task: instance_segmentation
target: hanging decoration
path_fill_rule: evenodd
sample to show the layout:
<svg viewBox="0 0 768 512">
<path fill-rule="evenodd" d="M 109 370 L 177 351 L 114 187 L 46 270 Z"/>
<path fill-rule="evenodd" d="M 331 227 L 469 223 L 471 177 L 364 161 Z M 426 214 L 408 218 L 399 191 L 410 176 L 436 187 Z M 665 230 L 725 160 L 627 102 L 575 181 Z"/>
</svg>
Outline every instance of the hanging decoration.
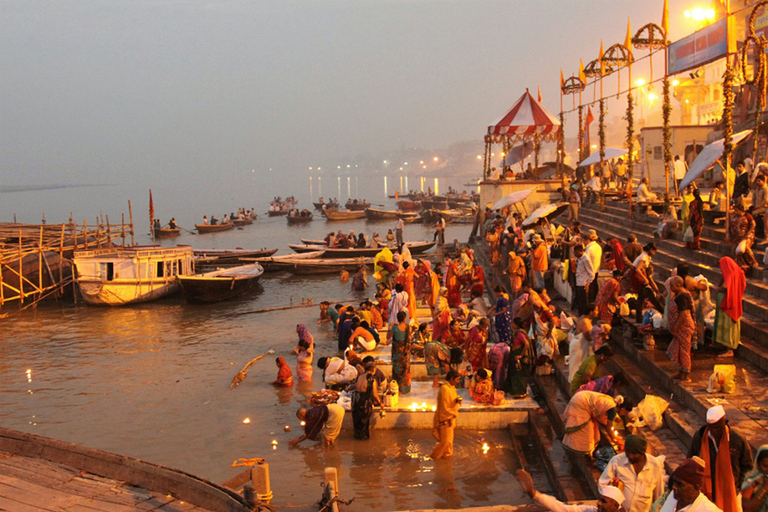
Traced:
<svg viewBox="0 0 768 512">
<path fill-rule="evenodd" d="M 671 117 L 670 88 L 670 82 L 667 76 L 663 81 L 663 104 L 662 108 L 663 130 L 663 150 L 665 173 L 665 203 L 669 203 L 669 180 L 672 163 L 670 119 Z"/>
<path fill-rule="evenodd" d="M 726 57 L 726 70 L 723 76 L 723 112 L 722 116 L 724 144 L 723 149 L 723 156 L 726 175 L 730 182 L 731 170 L 731 163 L 733 148 L 732 138 L 733 136 L 733 123 L 732 114 L 734 103 L 733 84 L 734 76 L 733 71 L 730 65 L 730 58 Z M 726 214 L 725 239 L 726 243 L 730 242 L 730 212 Z M 730 202 L 730 187 L 726 183 L 726 205 Z"/>
<path fill-rule="evenodd" d="M 558 134 L 557 143 L 557 164 L 558 168 L 557 171 L 560 176 L 562 182 L 564 179 L 564 175 L 562 166 L 564 159 L 564 114 L 561 110 L 559 118 L 561 125 L 561 129 Z"/>
<path fill-rule="evenodd" d="M 634 159 L 633 155 L 634 143 L 634 122 L 632 88 L 630 87 L 627 97 L 626 119 L 627 123 L 627 133 L 625 141 L 628 153 L 627 154 L 627 172 L 629 183 L 628 185 L 629 189 L 628 193 L 630 206 L 629 211 L 630 219 L 632 215 L 631 204 L 632 200 L 631 196 L 632 196 L 631 184 L 633 183 Z"/>
<path fill-rule="evenodd" d="M 585 158 L 585 151 L 583 146 L 584 140 L 583 113 L 583 105 L 579 105 L 578 110 L 578 122 L 579 126 L 578 135 L 578 140 L 579 162 Z"/>
<path fill-rule="evenodd" d="M 752 157 L 753 161 L 758 161 L 757 153 L 762 112 L 766 106 L 766 87 L 768 83 L 766 76 L 766 57 L 765 53 L 768 43 L 762 35 L 758 37 L 755 32 L 755 22 L 759 10 L 768 4 L 768 0 L 763 0 L 754 7 L 748 19 L 748 35 L 741 50 L 741 74 L 744 82 L 757 92 L 755 103 L 755 116 L 753 132 L 753 140 Z M 746 76 L 747 58 L 751 48 L 753 57 L 753 71 L 751 79 Z"/>
<path fill-rule="evenodd" d="M 606 163 L 604 162 L 605 158 L 606 137 L 605 134 L 605 103 L 604 98 L 601 98 L 599 104 L 599 149 L 601 169 L 600 168 L 601 178 L 602 178 L 603 169 L 602 168 Z M 604 191 L 602 186 L 600 189 L 600 208 L 602 212 L 604 209 Z"/>
<path fill-rule="evenodd" d="M 664 49 L 667 45 L 667 35 L 664 29 L 653 23 L 649 23 L 640 28 L 632 39 L 633 46 L 638 49 L 648 49 L 651 53 L 655 50 Z M 653 59 L 650 59 L 650 82 L 653 83 Z"/>
</svg>

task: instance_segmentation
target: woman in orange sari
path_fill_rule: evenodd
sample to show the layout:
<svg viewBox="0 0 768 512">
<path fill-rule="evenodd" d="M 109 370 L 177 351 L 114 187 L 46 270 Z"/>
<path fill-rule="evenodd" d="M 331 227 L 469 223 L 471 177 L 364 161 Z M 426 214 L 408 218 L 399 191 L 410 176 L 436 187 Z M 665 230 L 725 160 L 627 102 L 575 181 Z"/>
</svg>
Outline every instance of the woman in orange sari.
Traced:
<svg viewBox="0 0 768 512">
<path fill-rule="evenodd" d="M 403 277 L 403 286 L 409 297 L 408 310 L 410 319 L 415 319 L 416 317 L 417 301 L 415 291 L 414 282 L 416 275 L 414 270 L 410 265 L 408 261 L 403 262 L 403 270 L 401 273 Z"/>
<path fill-rule="evenodd" d="M 620 270 L 614 270 L 612 277 L 602 284 L 595 301 L 595 306 L 597 306 L 599 311 L 598 316 L 600 323 L 612 324 L 615 309 L 618 305 L 618 297 L 620 285 L 619 280 L 622 274 Z"/>
<path fill-rule="evenodd" d="M 445 265 L 447 269 L 446 280 L 445 286 L 448 290 L 448 303 L 450 307 L 457 307 L 461 302 L 460 284 L 457 265 L 450 257 L 446 257 L 445 261 Z"/>
</svg>

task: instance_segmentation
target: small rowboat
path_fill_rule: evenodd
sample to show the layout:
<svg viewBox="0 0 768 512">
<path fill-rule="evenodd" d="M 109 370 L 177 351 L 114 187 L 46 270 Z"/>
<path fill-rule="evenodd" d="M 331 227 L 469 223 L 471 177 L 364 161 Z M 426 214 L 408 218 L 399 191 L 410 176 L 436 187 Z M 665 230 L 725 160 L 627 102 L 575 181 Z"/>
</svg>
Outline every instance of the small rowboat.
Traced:
<svg viewBox="0 0 768 512">
<path fill-rule="evenodd" d="M 333 221 L 340 220 L 349 220 L 363 218 L 367 217 L 365 211 L 340 211 L 332 209 L 324 208 L 323 213 L 327 220 Z"/>
<path fill-rule="evenodd" d="M 193 249 L 196 264 L 204 264 L 208 265 L 217 264 L 228 264 L 237 263 L 244 258 L 255 258 L 271 256 L 277 252 L 277 249 L 264 249 L 260 250 L 240 249 L 225 250 L 209 249 Z"/>
<path fill-rule="evenodd" d="M 277 256 L 253 258 L 242 258 L 241 261 L 258 262 L 264 268 L 265 272 L 275 272 L 279 270 L 283 270 L 284 264 L 283 266 L 282 261 L 289 260 L 318 259 L 322 257 L 325 251 L 323 250 L 314 251 L 298 254 L 292 254 Z"/>
<path fill-rule="evenodd" d="M 339 258 L 362 257 L 373 257 L 381 251 L 384 247 L 374 248 L 330 248 L 323 245 L 314 245 L 288 244 L 289 248 L 298 253 L 303 253 L 324 250 L 323 258 Z M 416 241 L 417 242 L 405 242 L 412 254 L 420 254 L 432 248 L 436 242 Z"/>
<path fill-rule="evenodd" d="M 246 217 L 242 219 L 233 219 L 232 222 L 234 225 L 239 227 L 242 226 L 253 224 L 253 219 Z"/>
<path fill-rule="evenodd" d="M 346 210 L 357 211 L 363 211 L 371 206 L 371 204 L 367 202 L 361 201 L 349 201 L 345 204 Z"/>
<path fill-rule="evenodd" d="M 227 222 L 229 223 L 211 225 L 207 224 L 199 225 L 200 224 L 195 224 L 196 229 L 200 234 L 231 230 L 234 228 L 234 224 L 231 222 Z"/>
<path fill-rule="evenodd" d="M 321 245 L 325 246 L 326 244 L 325 240 L 317 239 L 304 239 L 302 238 L 300 239 L 303 244 L 312 245 Z"/>
<path fill-rule="evenodd" d="M 309 222 L 313 220 L 313 216 L 311 213 L 308 215 L 290 215 L 286 216 L 288 224 L 296 224 L 305 223 Z"/>
<path fill-rule="evenodd" d="M 431 209 L 444 210 L 448 210 L 448 205 L 446 199 L 428 199 L 424 198 L 426 199 L 422 199 L 422 205 L 423 209 L 427 210 Z"/>
<path fill-rule="evenodd" d="M 385 220 L 398 219 L 398 210 L 384 210 L 369 208 L 365 208 L 365 214 L 368 220 Z"/>
<path fill-rule="evenodd" d="M 395 203 L 401 211 L 414 212 L 419 211 L 422 207 L 421 201 L 415 200 L 400 200 Z"/>
<path fill-rule="evenodd" d="M 154 238 L 158 239 L 162 239 L 175 237 L 180 235 L 181 228 L 164 228 L 154 229 Z"/>
<path fill-rule="evenodd" d="M 299 275 L 328 274 L 337 273 L 343 270 L 352 271 L 357 269 L 362 265 L 372 266 L 374 261 L 372 257 L 364 258 L 310 258 L 302 257 L 312 253 L 306 253 L 304 254 L 296 255 L 292 258 L 274 259 L 268 263 L 271 271 L 285 271 Z"/>
<path fill-rule="evenodd" d="M 257 263 L 252 263 L 245 265 L 223 269 L 197 275 L 183 276 L 178 276 L 184 298 L 189 302 L 196 303 L 207 303 L 223 301 L 245 294 L 253 290 L 264 271 L 261 265 Z"/>
</svg>

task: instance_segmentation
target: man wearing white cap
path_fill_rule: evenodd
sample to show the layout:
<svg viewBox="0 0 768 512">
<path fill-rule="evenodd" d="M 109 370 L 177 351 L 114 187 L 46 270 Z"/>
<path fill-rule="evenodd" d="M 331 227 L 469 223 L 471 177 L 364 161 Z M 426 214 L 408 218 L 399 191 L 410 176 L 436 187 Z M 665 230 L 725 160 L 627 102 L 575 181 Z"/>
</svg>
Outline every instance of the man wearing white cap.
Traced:
<svg viewBox="0 0 768 512">
<path fill-rule="evenodd" d="M 704 462 L 705 467 L 702 492 L 724 512 L 737 512 L 739 509 L 737 497 L 745 473 L 752 469 L 753 465 L 750 447 L 741 437 L 728 426 L 724 409 L 721 404 L 708 409 L 706 417 L 707 423 L 694 434 L 688 457 L 699 456 Z"/>
<path fill-rule="evenodd" d="M 551 496 L 540 493 L 535 489 L 532 478 L 529 473 L 520 468 L 515 475 L 523 490 L 527 494 L 539 505 L 550 511 L 555 512 L 625 512 L 622 504 L 624 501 L 624 496 L 621 490 L 613 486 L 601 486 L 600 489 L 601 496 L 596 505 L 586 505 L 582 504 L 574 505 L 570 505 L 562 502 Z"/>
</svg>

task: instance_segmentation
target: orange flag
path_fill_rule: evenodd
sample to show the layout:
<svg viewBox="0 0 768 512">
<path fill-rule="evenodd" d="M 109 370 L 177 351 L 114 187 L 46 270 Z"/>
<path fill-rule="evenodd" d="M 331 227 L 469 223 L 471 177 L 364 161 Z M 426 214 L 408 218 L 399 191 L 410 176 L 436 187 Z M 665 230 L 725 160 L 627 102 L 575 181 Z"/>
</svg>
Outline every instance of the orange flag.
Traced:
<svg viewBox="0 0 768 512">
<path fill-rule="evenodd" d="M 669 41 L 669 13 L 668 0 L 664 0 L 662 19 L 662 28 L 664 32 L 664 36 L 667 41 Z"/>
<path fill-rule="evenodd" d="M 565 83 L 564 76 L 562 68 L 561 67 L 560 79 L 560 83 L 561 91 L 564 89 Z"/>
<path fill-rule="evenodd" d="M 627 32 L 625 41 L 624 45 L 627 51 L 630 56 L 630 61 L 632 60 L 631 55 L 632 57 L 632 37 L 630 24 L 630 19 L 628 18 Z"/>
<path fill-rule="evenodd" d="M 605 67 L 603 63 L 604 53 L 604 51 L 603 42 L 601 38 L 601 44 L 599 56 L 600 67 L 600 71 L 601 75 L 605 75 Z"/>
<path fill-rule="evenodd" d="M 584 71 L 584 67 L 582 59 L 580 59 L 579 75 L 579 79 L 581 80 L 583 84 L 586 84 L 586 76 Z"/>
<path fill-rule="evenodd" d="M 542 101 L 542 96 L 540 88 L 540 85 L 538 85 L 538 102 L 541 103 Z"/>
</svg>

